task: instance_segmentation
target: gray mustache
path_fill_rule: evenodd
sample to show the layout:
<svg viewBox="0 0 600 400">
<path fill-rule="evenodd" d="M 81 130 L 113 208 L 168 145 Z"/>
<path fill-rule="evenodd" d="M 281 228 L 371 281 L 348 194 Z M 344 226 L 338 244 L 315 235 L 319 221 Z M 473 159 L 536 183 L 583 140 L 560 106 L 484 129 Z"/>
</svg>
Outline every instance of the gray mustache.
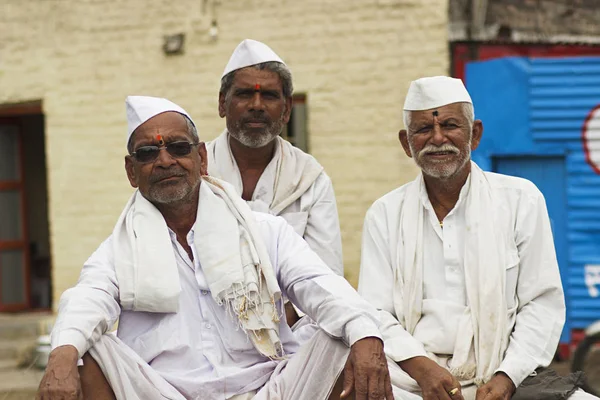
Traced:
<svg viewBox="0 0 600 400">
<path fill-rule="evenodd" d="M 429 145 L 420 151 L 420 154 L 426 154 L 440 152 L 448 152 L 456 154 L 460 153 L 459 149 L 452 145 L 446 144 L 441 146 L 437 146 Z"/>
<path fill-rule="evenodd" d="M 179 173 L 174 173 L 176 174 L 170 173 L 162 173 L 153 175 L 150 179 L 150 183 L 155 183 L 159 181 L 167 178 L 176 177 L 184 177 L 186 173 L 181 172 Z"/>
</svg>

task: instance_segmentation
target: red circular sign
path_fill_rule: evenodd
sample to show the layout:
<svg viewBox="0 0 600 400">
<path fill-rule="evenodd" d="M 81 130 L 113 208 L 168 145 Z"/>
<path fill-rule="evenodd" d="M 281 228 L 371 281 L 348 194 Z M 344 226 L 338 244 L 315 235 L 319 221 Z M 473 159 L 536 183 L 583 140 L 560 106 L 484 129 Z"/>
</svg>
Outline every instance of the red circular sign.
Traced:
<svg viewBox="0 0 600 400">
<path fill-rule="evenodd" d="M 582 129 L 582 139 L 585 156 L 587 162 L 597 174 L 600 174 L 600 105 L 597 105 L 587 116 Z"/>
</svg>

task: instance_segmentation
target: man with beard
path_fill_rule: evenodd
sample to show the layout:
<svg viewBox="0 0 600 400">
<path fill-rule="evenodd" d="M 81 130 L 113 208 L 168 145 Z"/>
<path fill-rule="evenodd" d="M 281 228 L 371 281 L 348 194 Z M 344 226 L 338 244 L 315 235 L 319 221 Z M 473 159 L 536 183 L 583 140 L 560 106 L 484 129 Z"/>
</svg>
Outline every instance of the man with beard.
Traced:
<svg viewBox="0 0 600 400">
<path fill-rule="evenodd" d="M 226 119 L 226 129 L 217 139 L 207 144 L 209 163 L 209 174 L 230 182 L 253 210 L 283 217 L 336 274 L 343 276 L 341 237 L 335 197 L 331 181 L 315 158 L 294 147 L 279 136 L 290 119 L 293 87 L 291 74 L 285 63 L 267 45 L 247 38 L 239 44 L 233 53 L 222 75 L 219 97 L 219 116 Z M 288 323 L 293 324 L 298 318 L 293 308 L 287 305 Z"/>
<path fill-rule="evenodd" d="M 166 99 L 131 95 L 127 100 L 128 134 L 125 168 L 130 183 L 136 190 L 123 211 L 111 235 L 84 264 L 78 284 L 63 294 L 52 336 L 52 349 L 37 399 L 126 399 L 283 400 L 340 398 L 342 386 L 347 396 L 354 391 L 357 400 L 393 399 L 375 309 L 362 299 L 343 278 L 333 273 L 284 220 L 262 213 L 254 213 L 227 182 L 206 175 L 207 153 L 187 112 Z M 299 304 L 320 326 L 313 339 L 300 346 L 283 317 L 283 295 Z M 119 319 L 118 335 L 107 332 Z M 76 367 L 81 357 L 84 366 Z"/>
<path fill-rule="evenodd" d="M 447 77 L 427 77 L 411 82 L 404 106 L 404 122 L 406 129 L 399 132 L 399 139 L 406 154 L 413 159 L 421 171 L 417 179 L 389 193 L 376 201 L 368 211 L 364 223 L 359 293 L 379 310 L 391 378 L 397 399 L 470 399 L 485 400 L 517 398 L 530 400 L 567 397 L 581 399 L 594 397 L 577 390 L 579 375 L 565 378 L 552 377 L 553 371 L 546 369 L 554 355 L 565 319 L 565 306 L 550 224 L 543 196 L 531 182 L 519 178 L 484 172 L 471 159 L 471 151 L 477 148 L 483 133 L 482 121 L 474 119 L 474 110 L 471 98 L 460 80 Z"/>
</svg>

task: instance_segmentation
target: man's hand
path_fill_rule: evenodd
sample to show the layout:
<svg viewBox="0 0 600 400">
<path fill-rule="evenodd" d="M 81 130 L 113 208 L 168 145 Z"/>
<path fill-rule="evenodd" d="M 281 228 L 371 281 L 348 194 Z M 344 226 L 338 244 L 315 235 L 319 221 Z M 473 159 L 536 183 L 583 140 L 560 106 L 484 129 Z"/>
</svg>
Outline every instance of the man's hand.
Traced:
<svg viewBox="0 0 600 400">
<path fill-rule="evenodd" d="M 78 355 L 77 349 L 73 346 L 59 346 L 50 353 L 48 364 L 46 370 L 39 387 L 36 400 L 78 400 L 82 399 L 82 394 L 80 378 L 77 365 Z"/>
<path fill-rule="evenodd" d="M 515 392 L 516 388 L 513 382 L 506 374 L 500 372 L 495 375 L 492 378 L 488 383 L 478 388 L 476 395 L 476 400 L 509 400 Z"/>
<path fill-rule="evenodd" d="M 343 390 L 341 396 L 342 399 L 347 398 L 355 389 L 355 400 L 394 400 L 392 388 L 385 354 L 383 350 L 383 342 L 377 338 L 369 337 L 357 341 L 351 348 L 350 354 L 344 370 L 344 379 Z"/>
<path fill-rule="evenodd" d="M 448 371 L 429 358 L 422 356 L 417 356 L 398 363 L 402 369 L 410 375 L 420 386 L 424 400 L 464 400 L 461 391 L 461 386 L 458 380 Z"/>
</svg>

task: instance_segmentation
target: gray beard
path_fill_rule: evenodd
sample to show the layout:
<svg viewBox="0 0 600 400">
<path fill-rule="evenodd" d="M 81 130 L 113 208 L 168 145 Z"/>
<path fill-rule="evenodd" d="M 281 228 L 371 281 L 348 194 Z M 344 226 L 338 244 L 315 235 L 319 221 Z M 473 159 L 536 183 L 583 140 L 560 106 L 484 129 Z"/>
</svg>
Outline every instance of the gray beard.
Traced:
<svg viewBox="0 0 600 400">
<path fill-rule="evenodd" d="M 180 185 L 176 188 L 169 188 L 163 189 L 154 187 L 149 190 L 147 200 L 154 204 L 155 203 L 164 205 L 168 205 L 181 202 L 188 198 L 192 198 L 191 194 L 198 189 L 200 181 L 193 187 L 186 182 Z"/>
<path fill-rule="evenodd" d="M 265 146 L 275 139 L 283 130 L 284 124 L 284 115 L 282 114 L 279 120 L 272 122 L 269 126 L 265 128 L 264 132 L 260 134 L 254 134 L 250 133 L 241 127 L 241 123 L 237 123 L 232 127 L 228 127 L 229 133 L 237 140 L 245 146 L 251 148 L 260 148 Z"/>
<path fill-rule="evenodd" d="M 469 142 L 462 150 L 459 155 L 460 157 L 454 161 L 449 163 L 437 163 L 433 162 L 427 163 L 421 162 L 420 153 L 412 157 L 415 163 L 421 170 L 423 174 L 437 179 L 447 179 L 453 176 L 458 172 L 470 161 L 471 153 L 471 143 Z M 413 155 L 415 153 L 411 143 L 408 144 Z"/>
</svg>

